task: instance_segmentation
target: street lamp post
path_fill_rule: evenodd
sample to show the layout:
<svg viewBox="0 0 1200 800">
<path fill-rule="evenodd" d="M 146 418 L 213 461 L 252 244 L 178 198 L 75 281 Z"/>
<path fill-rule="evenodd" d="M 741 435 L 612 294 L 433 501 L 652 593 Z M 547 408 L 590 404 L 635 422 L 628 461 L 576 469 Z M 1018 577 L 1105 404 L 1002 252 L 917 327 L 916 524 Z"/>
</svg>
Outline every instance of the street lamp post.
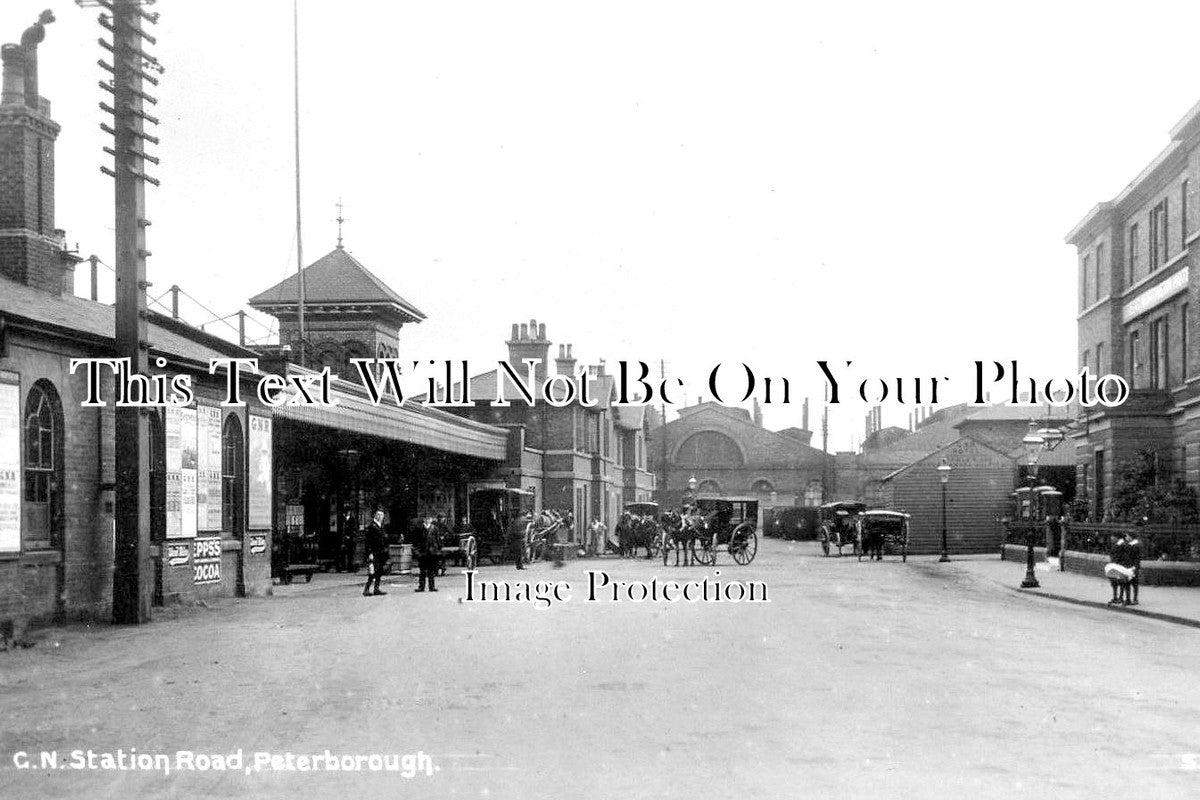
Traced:
<svg viewBox="0 0 1200 800">
<path fill-rule="evenodd" d="M 941 486 L 942 501 L 941 518 L 941 550 L 939 563 L 949 562 L 947 539 L 947 490 L 951 468 L 946 459 L 942 458 L 937 470 Z"/>
<path fill-rule="evenodd" d="M 1046 438 L 1036 428 L 1035 422 L 1031 420 L 1029 426 L 1029 430 L 1022 441 L 1028 456 L 1028 464 L 1030 471 L 1027 477 L 1031 482 L 1030 487 L 1030 510 L 1027 534 L 1027 550 L 1026 573 L 1019 588 L 1040 588 L 1035 572 L 1034 535 L 1035 528 L 1034 497 L 1033 487 L 1036 483 L 1036 478 L 1039 458 L 1046 445 Z"/>
</svg>

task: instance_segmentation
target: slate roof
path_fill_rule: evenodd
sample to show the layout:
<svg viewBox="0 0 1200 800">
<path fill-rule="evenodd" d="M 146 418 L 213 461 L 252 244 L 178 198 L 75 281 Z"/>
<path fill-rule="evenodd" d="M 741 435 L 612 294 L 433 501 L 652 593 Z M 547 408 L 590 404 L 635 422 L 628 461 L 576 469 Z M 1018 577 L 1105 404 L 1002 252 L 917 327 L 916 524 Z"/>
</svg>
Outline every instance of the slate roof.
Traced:
<svg viewBox="0 0 1200 800">
<path fill-rule="evenodd" d="M 400 296 L 340 246 L 303 269 L 305 281 L 305 303 L 315 305 L 385 305 L 411 323 L 426 319 L 424 313 Z M 294 274 L 248 301 L 253 308 L 268 311 L 280 307 L 296 306 L 299 295 L 299 277 Z"/>
<path fill-rule="evenodd" d="M 0 277 L 0 314 L 13 323 L 20 321 L 32 327 L 78 339 L 90 340 L 101 347 L 110 348 L 115 346 L 115 310 L 113 306 L 69 295 L 55 295 Z M 151 356 L 162 356 L 201 365 L 206 369 L 211 359 L 230 357 L 256 357 L 254 352 L 176 320 L 149 311 L 147 329 Z"/>
</svg>

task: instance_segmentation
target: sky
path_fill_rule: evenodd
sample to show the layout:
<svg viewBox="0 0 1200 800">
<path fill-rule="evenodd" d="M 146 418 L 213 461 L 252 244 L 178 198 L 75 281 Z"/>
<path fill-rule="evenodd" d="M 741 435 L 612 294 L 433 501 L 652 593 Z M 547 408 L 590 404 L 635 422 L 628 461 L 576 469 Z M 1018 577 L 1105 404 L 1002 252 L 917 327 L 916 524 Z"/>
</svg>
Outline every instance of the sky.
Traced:
<svg viewBox="0 0 1200 800">
<path fill-rule="evenodd" d="M 481 372 L 503 357 L 511 324 L 535 318 L 585 363 L 647 362 L 686 382 L 674 404 L 711 398 L 707 375 L 717 363 L 730 378 L 748 363 L 758 378 L 788 379 L 792 403 L 763 405 L 767 428 L 799 426 L 802 397 L 812 397 L 810 427 L 817 428 L 825 384 L 817 360 L 836 365 L 842 401 L 830 409 L 830 451 L 860 443 L 870 403 L 855 395 L 860 380 L 888 380 L 883 425 L 907 426 L 915 378 L 941 377 L 941 406 L 973 396 L 973 361 L 1017 361 L 1020 375 L 1044 381 L 1076 373 L 1076 258 L 1063 237 L 1096 203 L 1113 198 L 1168 142 L 1168 131 L 1200 97 L 1192 34 L 1200 22 L 1200 7 L 1187 3 L 911 3 L 510 2 L 399 3 L 299 0 L 303 260 L 309 264 L 335 247 L 340 198 L 346 249 L 428 316 L 400 331 L 401 358 L 469 360 Z M 296 270 L 291 0 L 163 2 L 152 51 L 167 68 L 156 93 L 161 187 L 148 189 L 151 298 L 178 284 L 186 293 L 181 316 L 225 336 L 237 332 L 217 321 Z M 57 223 L 81 252 L 113 264 L 112 184 L 98 169 L 105 164 L 98 12 L 66 2 L 9 0 L 0 7 L 0 41 L 14 41 L 48 4 L 57 17 L 39 51 L 41 89 L 62 129 L 57 145 Z M 101 299 L 112 299 L 112 274 L 102 270 Z M 251 340 L 269 334 L 258 322 L 247 324 Z M 904 381 L 905 405 L 895 399 L 896 379 Z M 994 403 L 1009 391 L 989 385 Z"/>
</svg>

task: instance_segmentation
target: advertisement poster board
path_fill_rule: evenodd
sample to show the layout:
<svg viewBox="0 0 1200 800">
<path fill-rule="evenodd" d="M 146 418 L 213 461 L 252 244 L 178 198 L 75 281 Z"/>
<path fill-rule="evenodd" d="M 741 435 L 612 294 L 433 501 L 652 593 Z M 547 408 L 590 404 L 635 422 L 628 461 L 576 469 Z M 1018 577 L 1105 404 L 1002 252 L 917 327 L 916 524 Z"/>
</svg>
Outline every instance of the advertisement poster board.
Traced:
<svg viewBox="0 0 1200 800">
<path fill-rule="evenodd" d="M 197 533 L 197 479 L 198 467 L 197 444 L 197 414 L 195 409 L 183 407 L 180 411 L 181 499 L 181 536 L 187 538 L 195 537 Z"/>
<path fill-rule="evenodd" d="M 20 394 L 18 382 L 5 376 L 0 376 L 0 552 L 18 552 L 20 548 L 21 503 L 20 492 Z"/>
<path fill-rule="evenodd" d="M 252 529 L 267 529 L 271 528 L 272 512 L 272 435 L 271 418 L 249 415 L 249 479 L 248 527 Z"/>
<path fill-rule="evenodd" d="M 182 462 L 181 441 L 182 409 L 169 405 L 165 410 L 165 436 L 166 442 L 165 465 L 166 500 L 165 506 L 166 528 L 166 538 L 183 538 L 182 505 Z"/>
<path fill-rule="evenodd" d="M 222 463 L 221 430 L 221 413 L 219 407 L 199 405 L 197 409 L 197 517 L 199 531 L 220 531 L 222 523 L 222 496 L 221 473 Z"/>
</svg>

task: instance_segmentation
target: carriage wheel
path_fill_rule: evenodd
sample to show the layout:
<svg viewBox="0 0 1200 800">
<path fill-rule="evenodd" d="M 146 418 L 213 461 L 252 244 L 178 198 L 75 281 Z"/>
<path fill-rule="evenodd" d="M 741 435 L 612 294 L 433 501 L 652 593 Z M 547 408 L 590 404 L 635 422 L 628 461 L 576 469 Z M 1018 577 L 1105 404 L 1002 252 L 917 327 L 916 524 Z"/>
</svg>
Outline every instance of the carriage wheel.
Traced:
<svg viewBox="0 0 1200 800">
<path fill-rule="evenodd" d="M 692 539 L 691 545 L 693 562 L 702 566 L 710 566 L 716 564 L 716 555 L 711 538 L 697 536 Z"/>
<path fill-rule="evenodd" d="M 735 531 L 729 546 L 730 553 L 736 563 L 743 566 L 752 562 L 757 552 L 757 533 L 753 530 Z"/>
<path fill-rule="evenodd" d="M 828 532 L 822 531 L 820 538 L 822 549 L 825 557 L 830 555 L 830 544 Z"/>
<path fill-rule="evenodd" d="M 467 570 L 476 570 L 478 563 L 478 553 L 476 540 L 473 536 L 466 539 L 463 550 L 464 554 L 464 561 Z"/>
</svg>

